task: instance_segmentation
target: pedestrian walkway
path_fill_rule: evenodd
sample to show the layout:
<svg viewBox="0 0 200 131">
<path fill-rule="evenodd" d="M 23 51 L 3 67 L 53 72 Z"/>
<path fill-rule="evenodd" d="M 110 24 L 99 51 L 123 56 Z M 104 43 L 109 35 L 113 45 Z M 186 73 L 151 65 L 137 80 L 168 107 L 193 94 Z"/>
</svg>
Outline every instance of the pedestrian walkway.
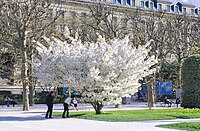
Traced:
<svg viewBox="0 0 200 131">
<path fill-rule="evenodd" d="M 89 120 L 70 118 L 64 119 L 60 117 L 58 117 L 51 119 L 45 119 L 44 116 L 45 113 L 47 108 L 44 104 L 39 104 L 41 105 L 35 105 L 29 109 L 31 110 L 29 111 L 22 111 L 22 106 L 13 107 L 7 108 L 9 107 L 0 107 L 0 130 L 3 131 L 177 131 L 179 130 L 172 129 L 168 129 L 156 127 L 156 125 L 173 123 L 191 121 L 200 121 L 200 119 L 187 119 L 169 120 L 151 121 L 129 122 L 109 122 L 99 121 Z M 143 108 L 139 106 L 141 104 L 138 104 L 137 108 L 135 108 L 129 105 L 123 106 L 122 110 L 123 109 L 148 109 L 144 106 Z M 62 104 L 55 104 L 54 107 L 54 111 L 63 111 L 63 109 Z M 89 108 L 91 107 L 87 107 L 87 109 L 84 109 L 84 106 L 91 106 L 89 105 L 81 105 L 81 110 L 93 110 Z M 117 109 L 112 106 L 108 106 L 104 109 L 106 110 L 110 110 Z"/>
<path fill-rule="evenodd" d="M 122 108 L 115 108 L 115 107 L 114 103 L 113 105 L 108 105 L 104 106 L 103 110 L 134 110 L 149 109 L 147 106 L 147 102 L 133 102 L 135 103 L 128 104 L 124 104 L 123 103 Z M 82 111 L 94 111 L 94 110 L 91 104 L 79 103 L 78 106 L 79 110 Z M 11 110 L 15 111 L 17 110 L 21 111 L 23 107 L 21 106 L 23 105 L 18 105 L 15 107 L 11 107 L 11 105 L 8 109 L 4 104 L 4 106 L 0 106 L 0 111 L 5 110 L 10 111 L 8 110 L 12 111 Z M 40 110 L 46 111 L 46 107 L 47 108 L 45 104 L 35 104 L 34 106 L 30 106 L 30 109 L 33 110 L 38 110 L 42 111 Z M 54 111 L 59 112 L 59 111 L 63 111 L 63 104 L 54 104 Z M 157 106 L 151 109 L 169 109 L 169 107 L 164 107 L 159 104 L 161 103 L 157 103 L 156 105 Z M 75 110 L 72 106 L 71 109 L 72 111 Z M 173 107 L 171 108 L 175 108 L 177 107 Z"/>
</svg>

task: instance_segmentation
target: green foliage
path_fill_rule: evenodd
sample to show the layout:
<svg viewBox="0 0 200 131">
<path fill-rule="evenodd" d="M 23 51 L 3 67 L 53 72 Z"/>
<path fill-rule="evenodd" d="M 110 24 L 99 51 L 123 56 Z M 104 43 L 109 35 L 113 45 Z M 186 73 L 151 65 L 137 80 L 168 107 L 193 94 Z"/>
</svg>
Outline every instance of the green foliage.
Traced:
<svg viewBox="0 0 200 131">
<path fill-rule="evenodd" d="M 159 72 L 158 76 L 162 78 L 159 78 L 160 80 L 165 81 L 171 81 L 175 82 L 177 77 L 178 63 L 175 62 L 171 64 L 167 63 L 164 63 L 162 64 L 160 69 Z"/>
<path fill-rule="evenodd" d="M 66 96 L 64 95 L 56 95 L 58 96 L 54 97 L 54 103 L 63 103 L 66 98 Z"/>
<path fill-rule="evenodd" d="M 183 95 L 182 96 L 182 106 L 186 108 L 193 108 L 197 107 L 200 108 L 200 56 L 192 56 L 186 59 L 185 59 L 182 65 L 182 69 L 181 71 Z"/>
<path fill-rule="evenodd" d="M 41 91 L 43 92 L 36 93 L 34 97 L 34 102 L 37 104 L 45 104 L 46 102 L 46 96 L 50 93 L 46 91 Z"/>
<path fill-rule="evenodd" d="M 23 98 L 22 94 L 12 94 L 11 96 L 12 100 L 16 101 L 17 103 L 21 104 L 23 100 Z"/>
<path fill-rule="evenodd" d="M 10 52 L 12 53 L 8 52 L 3 52 L 5 53 L 0 53 L 0 62 L 1 60 L 0 65 L 0 76 L 3 78 L 9 79 L 10 81 L 10 79 L 14 74 L 13 75 L 14 71 L 14 64 L 16 63 L 14 53 Z M 12 83 L 7 83 L 10 84 Z"/>
<path fill-rule="evenodd" d="M 198 109 L 165 109 L 159 110 L 155 109 L 157 110 L 127 110 L 109 111 L 103 112 L 102 114 L 98 115 L 97 115 L 93 112 L 72 112 L 70 113 L 70 117 L 77 118 L 86 119 L 103 121 L 122 122 L 136 121 L 153 120 L 161 120 L 182 118 L 186 119 L 195 118 L 200 118 L 200 110 Z M 62 112 L 58 112 L 53 114 L 55 116 L 62 116 Z"/>
<path fill-rule="evenodd" d="M 4 98 L 4 96 L 0 95 L 0 104 L 3 104 Z"/>
<path fill-rule="evenodd" d="M 37 104 L 45 104 L 46 102 L 46 97 L 49 93 L 50 92 L 42 91 L 44 92 L 37 93 L 34 97 L 34 102 Z M 63 103 L 66 97 L 65 95 L 56 95 L 53 100 L 53 103 Z"/>
<path fill-rule="evenodd" d="M 170 128 L 177 129 L 185 130 L 192 131 L 199 131 L 200 129 L 200 122 L 186 122 L 182 123 L 171 124 L 163 125 L 159 125 L 158 127 Z"/>
</svg>

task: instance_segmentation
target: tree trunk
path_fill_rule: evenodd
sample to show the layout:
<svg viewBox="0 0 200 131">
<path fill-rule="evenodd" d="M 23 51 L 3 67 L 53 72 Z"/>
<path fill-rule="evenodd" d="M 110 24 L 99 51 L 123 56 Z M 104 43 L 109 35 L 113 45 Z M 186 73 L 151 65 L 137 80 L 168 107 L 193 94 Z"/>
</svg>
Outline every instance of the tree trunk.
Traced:
<svg viewBox="0 0 200 131">
<path fill-rule="evenodd" d="M 115 108 L 122 108 L 122 104 L 117 104 L 116 103 Z"/>
<path fill-rule="evenodd" d="M 30 106 L 33 106 L 34 104 L 34 88 L 32 84 L 29 84 L 29 90 L 30 96 L 29 94 L 30 100 Z"/>
<path fill-rule="evenodd" d="M 68 87 L 68 92 L 67 93 L 68 97 L 71 97 L 71 89 L 72 88 Z"/>
<path fill-rule="evenodd" d="M 103 107 L 103 105 L 97 101 L 97 102 L 92 103 L 93 108 L 94 107 L 96 114 L 101 114 L 101 111 Z"/>
<path fill-rule="evenodd" d="M 179 58 L 178 61 L 178 89 L 182 90 L 180 89 L 182 89 L 182 86 L 181 83 L 182 85 L 181 78 L 182 80 L 181 75 L 181 58 Z M 181 92 L 179 97 L 182 98 L 181 94 Z"/>
<path fill-rule="evenodd" d="M 181 60 L 178 60 L 178 88 L 181 88 Z"/>
<path fill-rule="evenodd" d="M 180 49 L 178 46 L 177 49 L 176 48 L 177 52 L 178 68 L 178 88 L 181 88 L 181 59 L 182 61 Z"/>
<path fill-rule="evenodd" d="M 34 85 L 35 87 L 34 83 L 35 83 L 32 77 L 32 64 L 28 64 L 28 70 L 29 84 L 28 83 L 29 87 L 29 91 L 30 95 L 29 94 L 30 102 L 30 106 L 33 106 L 34 104 Z M 32 48 L 29 50 L 31 50 L 30 54 L 28 56 L 30 61 L 33 61 L 32 56 Z"/>
<path fill-rule="evenodd" d="M 153 78 L 150 78 L 151 80 L 149 84 L 148 85 L 148 106 L 150 110 L 152 107 L 155 107 L 155 100 L 154 87 L 154 80 L 151 79 Z"/>
<path fill-rule="evenodd" d="M 28 65 L 27 60 L 27 53 L 23 47 L 22 52 L 22 63 L 21 76 L 23 87 L 23 109 L 24 111 L 29 110 L 29 105 L 28 90 L 28 78 L 27 73 L 28 67 L 27 63 Z"/>
<path fill-rule="evenodd" d="M 29 104 L 28 89 L 28 73 L 27 75 L 28 71 L 28 59 L 26 45 L 27 44 L 26 41 L 26 33 L 25 31 L 23 35 L 19 35 L 21 36 L 19 40 L 20 40 L 21 44 L 20 42 L 21 48 L 20 46 L 21 50 L 22 63 L 21 70 L 21 78 L 23 86 L 23 111 L 25 111 L 29 110 Z"/>
</svg>

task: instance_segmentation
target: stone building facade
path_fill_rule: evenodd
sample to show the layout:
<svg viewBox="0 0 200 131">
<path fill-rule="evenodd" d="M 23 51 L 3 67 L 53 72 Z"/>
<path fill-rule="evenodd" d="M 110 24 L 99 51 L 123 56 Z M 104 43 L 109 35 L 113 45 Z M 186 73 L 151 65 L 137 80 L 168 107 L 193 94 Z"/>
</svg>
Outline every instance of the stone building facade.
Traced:
<svg viewBox="0 0 200 131">
<path fill-rule="evenodd" d="M 166 11 L 172 13 L 178 13 L 184 15 L 189 15 L 196 16 L 200 15 L 200 7 L 198 7 L 190 3 L 178 2 L 175 4 L 174 4 L 169 0 L 60 0 L 60 4 L 64 4 L 65 2 L 68 6 L 73 6 L 69 8 L 74 9 L 78 8 L 78 10 L 85 10 L 84 6 L 93 4 L 97 3 L 106 4 L 110 5 L 114 7 L 119 7 L 119 6 L 123 8 L 140 8 L 148 10 L 161 11 Z"/>
</svg>

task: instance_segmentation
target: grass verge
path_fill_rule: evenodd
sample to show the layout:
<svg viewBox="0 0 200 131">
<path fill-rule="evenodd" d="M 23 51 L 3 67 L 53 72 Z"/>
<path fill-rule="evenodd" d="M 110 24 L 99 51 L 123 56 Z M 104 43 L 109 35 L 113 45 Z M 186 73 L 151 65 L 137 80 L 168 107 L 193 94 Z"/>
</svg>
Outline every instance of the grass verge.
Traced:
<svg viewBox="0 0 200 131">
<path fill-rule="evenodd" d="M 162 109 L 160 110 L 156 109 L 154 110 L 126 110 L 108 111 L 101 113 L 103 114 L 97 115 L 96 116 L 95 112 L 70 112 L 70 117 L 75 118 L 87 119 L 92 120 L 106 121 L 115 122 L 127 122 L 136 121 L 155 120 L 164 120 L 181 118 L 183 119 L 200 118 L 200 109 Z M 53 115 L 58 117 L 59 115 L 61 118 L 62 113 L 60 112 L 55 112 Z"/>
<path fill-rule="evenodd" d="M 180 123 L 172 124 L 160 125 L 156 127 L 159 127 L 169 128 L 176 129 L 184 130 L 193 131 L 200 131 L 200 122 L 183 122 L 185 123 Z"/>
</svg>

